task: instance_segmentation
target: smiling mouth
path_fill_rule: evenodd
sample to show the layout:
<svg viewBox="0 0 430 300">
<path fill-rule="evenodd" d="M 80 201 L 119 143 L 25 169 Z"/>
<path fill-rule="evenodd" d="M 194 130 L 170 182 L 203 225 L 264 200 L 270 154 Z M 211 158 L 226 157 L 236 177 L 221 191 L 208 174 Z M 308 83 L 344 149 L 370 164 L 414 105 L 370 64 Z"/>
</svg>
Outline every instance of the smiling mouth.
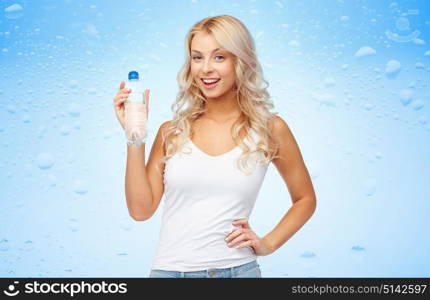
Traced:
<svg viewBox="0 0 430 300">
<path fill-rule="evenodd" d="M 220 78 L 201 78 L 201 80 L 205 83 L 211 83 L 216 82 L 220 80 Z"/>
<path fill-rule="evenodd" d="M 214 88 L 221 79 L 219 77 L 216 81 L 212 80 L 210 82 L 206 82 L 201 78 L 202 83 L 203 83 L 206 88 Z"/>
</svg>

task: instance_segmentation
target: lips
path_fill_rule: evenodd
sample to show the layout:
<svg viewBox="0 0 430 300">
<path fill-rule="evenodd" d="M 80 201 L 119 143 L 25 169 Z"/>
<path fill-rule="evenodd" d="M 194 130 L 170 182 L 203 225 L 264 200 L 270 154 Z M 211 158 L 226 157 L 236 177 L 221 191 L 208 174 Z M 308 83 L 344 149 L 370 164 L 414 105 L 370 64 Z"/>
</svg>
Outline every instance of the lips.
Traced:
<svg viewBox="0 0 430 300">
<path fill-rule="evenodd" d="M 206 82 L 204 81 L 207 81 L 216 82 L 220 80 L 220 78 L 201 78 L 201 79 L 205 84 Z"/>
<path fill-rule="evenodd" d="M 204 82 L 203 78 L 202 77 L 201 80 L 202 81 L 205 88 L 207 89 L 211 89 L 215 87 L 221 79 L 219 78 L 204 78 L 206 80 L 210 80 L 214 82 L 208 83 Z M 217 81 L 214 81 L 215 80 Z"/>
</svg>

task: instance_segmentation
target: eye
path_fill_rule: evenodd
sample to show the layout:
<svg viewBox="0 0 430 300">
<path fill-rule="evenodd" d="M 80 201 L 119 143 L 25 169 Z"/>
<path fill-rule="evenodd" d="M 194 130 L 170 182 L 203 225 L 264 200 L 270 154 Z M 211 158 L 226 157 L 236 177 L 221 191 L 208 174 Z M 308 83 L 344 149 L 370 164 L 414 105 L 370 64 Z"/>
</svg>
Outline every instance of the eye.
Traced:
<svg viewBox="0 0 430 300">
<path fill-rule="evenodd" d="M 195 60 L 201 59 L 201 56 L 193 56 L 192 59 Z"/>
<path fill-rule="evenodd" d="M 220 55 L 219 55 L 215 57 L 217 60 L 223 60 L 224 58 L 224 56 Z"/>
</svg>

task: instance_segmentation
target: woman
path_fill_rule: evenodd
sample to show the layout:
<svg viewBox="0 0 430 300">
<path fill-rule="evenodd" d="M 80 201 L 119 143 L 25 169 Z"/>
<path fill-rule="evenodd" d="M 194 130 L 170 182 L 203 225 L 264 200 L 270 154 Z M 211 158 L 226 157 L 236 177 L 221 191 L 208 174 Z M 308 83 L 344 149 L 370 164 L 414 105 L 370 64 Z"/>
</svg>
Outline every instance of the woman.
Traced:
<svg viewBox="0 0 430 300">
<path fill-rule="evenodd" d="M 138 147 L 128 144 L 125 186 L 127 206 L 133 220 L 142 221 L 149 219 L 156 211 L 163 195 L 165 200 L 159 241 L 156 254 L 152 263 L 150 277 L 262 277 L 257 257 L 271 254 L 280 247 L 307 222 L 316 209 L 316 198 L 311 180 L 294 137 L 284 120 L 268 111 L 274 106 L 269 99 L 269 95 L 262 83 L 266 83 L 256 56 L 254 42 L 247 28 L 234 17 L 224 15 L 204 19 L 194 25 L 186 37 L 186 61 L 178 75 L 180 90 L 173 107 L 174 117 L 160 126 L 152 147 L 148 161 L 145 166 L 145 146 Z M 290 193 L 293 205 L 273 230 L 263 237 L 259 237 L 252 229 L 248 221 L 270 161 L 274 163 L 285 182 Z M 121 81 L 120 90 L 114 99 L 117 118 L 124 129 L 124 103 L 129 93 Z M 149 89 L 145 93 L 148 112 Z"/>
</svg>

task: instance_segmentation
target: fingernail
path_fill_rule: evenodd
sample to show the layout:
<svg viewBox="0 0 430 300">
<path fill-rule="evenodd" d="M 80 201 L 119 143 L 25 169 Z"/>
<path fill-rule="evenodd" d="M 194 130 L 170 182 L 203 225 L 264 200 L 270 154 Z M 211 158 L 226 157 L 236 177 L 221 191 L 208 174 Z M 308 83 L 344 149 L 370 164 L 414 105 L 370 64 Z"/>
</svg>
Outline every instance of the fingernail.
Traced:
<svg viewBox="0 0 430 300">
<path fill-rule="evenodd" d="M 225 241 L 229 240 L 228 239 L 228 238 L 229 237 L 225 238 Z"/>
</svg>

